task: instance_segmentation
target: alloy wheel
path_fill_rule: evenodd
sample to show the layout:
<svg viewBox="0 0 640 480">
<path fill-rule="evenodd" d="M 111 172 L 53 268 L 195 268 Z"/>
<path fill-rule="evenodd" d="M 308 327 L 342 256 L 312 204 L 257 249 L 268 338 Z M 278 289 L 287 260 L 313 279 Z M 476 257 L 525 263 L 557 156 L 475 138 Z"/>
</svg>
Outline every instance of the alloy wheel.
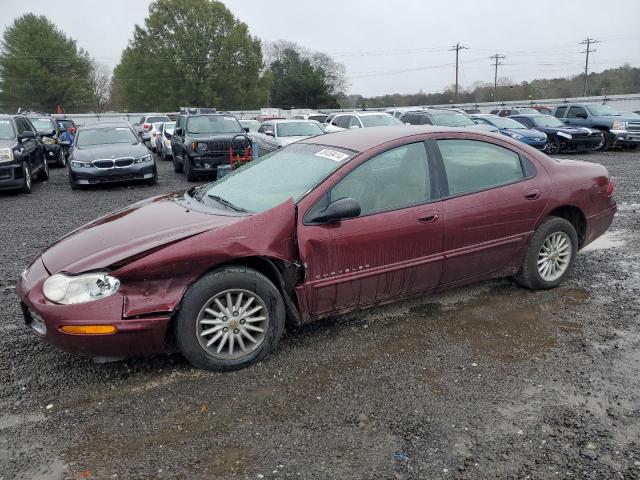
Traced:
<svg viewBox="0 0 640 480">
<path fill-rule="evenodd" d="M 545 239 L 539 252 L 537 262 L 538 273 L 542 279 L 548 282 L 553 282 L 562 276 L 568 268 L 571 260 L 572 250 L 571 238 L 565 232 L 554 232 Z"/>
<path fill-rule="evenodd" d="M 265 302 L 254 292 L 241 289 L 233 289 L 218 293 L 207 301 L 200 311 L 196 320 L 196 333 L 199 344 L 210 355 L 217 358 L 227 360 L 243 358 L 257 349 L 265 340 L 269 324 L 269 313 Z"/>
</svg>

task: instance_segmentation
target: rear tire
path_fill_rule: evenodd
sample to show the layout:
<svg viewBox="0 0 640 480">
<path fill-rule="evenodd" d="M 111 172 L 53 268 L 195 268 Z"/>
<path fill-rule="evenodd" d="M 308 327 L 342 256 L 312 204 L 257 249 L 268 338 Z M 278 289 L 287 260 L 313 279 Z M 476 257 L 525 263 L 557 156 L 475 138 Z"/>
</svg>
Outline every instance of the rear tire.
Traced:
<svg viewBox="0 0 640 480">
<path fill-rule="evenodd" d="M 58 158 L 56 162 L 56 166 L 62 168 L 66 167 L 66 158 L 62 148 L 59 149 Z"/>
<path fill-rule="evenodd" d="M 570 222 L 562 218 L 550 216 L 543 220 L 532 236 L 527 253 L 519 271 L 514 275 L 514 280 L 519 284 L 527 288 L 534 290 L 556 288 L 572 270 L 577 251 L 578 239 L 575 229 Z"/>
<path fill-rule="evenodd" d="M 244 368 L 263 359 L 275 350 L 284 331 L 285 321 L 285 312 L 283 299 L 276 287 L 264 275 L 250 268 L 229 266 L 214 271 L 206 275 L 189 288 L 183 299 L 176 318 L 175 327 L 176 344 L 183 356 L 195 367 L 216 371 L 226 371 Z M 229 305 L 233 307 L 225 310 Z"/>
</svg>

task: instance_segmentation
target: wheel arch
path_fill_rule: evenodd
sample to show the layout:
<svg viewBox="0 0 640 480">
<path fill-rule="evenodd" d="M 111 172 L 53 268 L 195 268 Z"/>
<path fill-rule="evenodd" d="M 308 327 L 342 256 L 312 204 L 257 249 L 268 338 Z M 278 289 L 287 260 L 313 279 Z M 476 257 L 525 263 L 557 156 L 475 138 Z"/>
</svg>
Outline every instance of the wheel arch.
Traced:
<svg viewBox="0 0 640 480">
<path fill-rule="evenodd" d="M 576 231 L 578 238 L 578 249 L 581 249 L 585 241 L 587 228 L 586 218 L 581 209 L 573 205 L 563 205 L 549 212 L 547 216 L 553 216 L 565 219 L 571 223 Z"/>
</svg>

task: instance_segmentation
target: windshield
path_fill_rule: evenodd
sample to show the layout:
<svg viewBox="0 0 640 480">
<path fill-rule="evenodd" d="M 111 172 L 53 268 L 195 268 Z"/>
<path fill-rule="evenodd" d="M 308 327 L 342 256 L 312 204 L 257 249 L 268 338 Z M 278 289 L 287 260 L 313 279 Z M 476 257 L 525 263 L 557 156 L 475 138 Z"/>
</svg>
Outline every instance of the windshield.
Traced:
<svg viewBox="0 0 640 480">
<path fill-rule="evenodd" d="M 262 212 L 282 203 L 290 198 L 295 202 L 332 172 L 338 168 L 351 158 L 353 152 L 333 147 L 329 148 L 320 145 L 295 143 L 251 162 L 241 168 L 213 183 L 206 185 L 197 195 L 197 200 L 210 205 L 218 207 L 221 203 L 211 197 L 217 197 L 227 204 L 233 205 L 239 209 L 255 212 Z"/>
<path fill-rule="evenodd" d="M 187 132 L 193 134 L 231 133 L 240 133 L 243 131 L 237 119 L 233 116 L 211 115 L 204 116 L 194 116 L 187 119 Z"/>
<path fill-rule="evenodd" d="M 501 129 L 526 129 L 526 127 L 520 123 L 512 119 L 504 117 L 499 117 L 493 118 L 486 119 L 495 126 Z"/>
<path fill-rule="evenodd" d="M 313 136 L 320 135 L 324 133 L 322 129 L 315 123 L 302 121 L 300 122 L 291 122 L 281 123 L 276 125 L 278 137 L 305 136 Z"/>
<path fill-rule="evenodd" d="M 0 120 L 0 139 L 5 140 L 11 139 L 15 137 L 14 131 L 11 123 L 10 120 Z"/>
<path fill-rule="evenodd" d="M 435 124 L 440 126 L 459 127 L 463 127 L 476 124 L 470 118 L 465 115 L 461 113 L 443 113 L 434 115 L 434 120 Z"/>
<path fill-rule="evenodd" d="M 548 115 L 539 115 L 541 116 L 531 117 L 535 125 L 539 127 L 565 127 L 565 124 L 555 117 Z"/>
<path fill-rule="evenodd" d="M 618 116 L 619 113 L 607 105 L 592 105 L 587 107 L 591 114 L 597 116 Z"/>
<path fill-rule="evenodd" d="M 166 122 L 164 125 L 164 133 L 167 134 L 173 134 L 175 128 L 176 122 Z"/>
<path fill-rule="evenodd" d="M 47 118 L 30 118 L 31 122 L 39 133 L 51 133 L 55 128 L 51 119 Z"/>
<path fill-rule="evenodd" d="M 137 138 L 133 133 L 129 127 L 106 127 L 104 128 L 100 128 L 84 130 L 80 130 L 77 135 L 77 146 L 105 145 L 106 144 L 133 144 L 138 142 Z"/>
<path fill-rule="evenodd" d="M 168 116 L 149 116 L 151 117 L 147 117 L 147 121 L 143 123 L 160 123 L 172 121 L 171 120 Z"/>
<path fill-rule="evenodd" d="M 401 125 L 402 123 L 396 118 L 390 115 L 386 114 L 382 114 L 378 115 L 365 115 L 360 117 L 364 127 L 386 126 Z"/>
<path fill-rule="evenodd" d="M 240 120 L 240 123 L 243 128 L 249 128 L 250 133 L 251 132 L 257 132 L 261 124 L 257 121 L 251 120 Z"/>
</svg>

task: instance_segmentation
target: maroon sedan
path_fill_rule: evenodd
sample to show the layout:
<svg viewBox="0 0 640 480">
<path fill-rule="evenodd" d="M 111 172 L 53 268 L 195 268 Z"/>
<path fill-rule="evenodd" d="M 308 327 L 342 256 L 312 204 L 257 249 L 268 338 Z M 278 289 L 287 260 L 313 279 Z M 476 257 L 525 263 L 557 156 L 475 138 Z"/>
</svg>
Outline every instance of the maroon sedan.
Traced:
<svg viewBox="0 0 640 480">
<path fill-rule="evenodd" d="M 454 287 L 484 279 L 511 276 L 521 285 L 535 290 L 556 287 L 570 272 L 578 251 L 608 229 L 616 210 L 611 181 L 605 168 L 597 164 L 554 159 L 506 136 L 465 129 L 402 126 L 351 130 L 301 141 L 251 163 L 217 182 L 146 200 L 85 225 L 51 246 L 23 272 L 17 286 L 27 324 L 39 335 L 63 349 L 92 356 L 122 357 L 163 352 L 168 334 L 173 330 L 179 350 L 194 366 L 214 370 L 238 369 L 266 357 L 277 345 L 286 324 L 296 326 L 327 315 Z"/>
</svg>

